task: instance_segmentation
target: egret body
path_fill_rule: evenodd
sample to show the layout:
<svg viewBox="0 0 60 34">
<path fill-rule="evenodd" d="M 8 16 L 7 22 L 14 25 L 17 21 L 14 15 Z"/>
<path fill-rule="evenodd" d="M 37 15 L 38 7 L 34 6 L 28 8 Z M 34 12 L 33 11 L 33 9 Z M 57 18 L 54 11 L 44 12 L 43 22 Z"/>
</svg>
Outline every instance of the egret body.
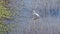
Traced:
<svg viewBox="0 0 60 34">
<path fill-rule="evenodd" d="M 40 15 L 39 17 L 39 14 L 34 11 L 33 10 L 34 20 L 39 19 Z"/>
</svg>

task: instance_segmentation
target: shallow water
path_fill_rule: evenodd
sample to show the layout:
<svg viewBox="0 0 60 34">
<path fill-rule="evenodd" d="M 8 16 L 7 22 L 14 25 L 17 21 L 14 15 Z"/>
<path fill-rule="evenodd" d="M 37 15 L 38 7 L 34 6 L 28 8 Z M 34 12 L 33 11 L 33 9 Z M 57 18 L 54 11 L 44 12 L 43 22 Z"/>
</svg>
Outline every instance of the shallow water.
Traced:
<svg viewBox="0 0 60 34">
<path fill-rule="evenodd" d="M 12 22 L 16 23 L 17 26 L 14 28 L 14 31 L 10 32 L 10 34 L 58 34 L 60 32 L 60 29 L 59 29 L 60 27 L 59 27 L 60 25 L 59 24 L 60 24 L 60 18 L 59 17 L 51 17 L 50 15 L 49 17 L 44 17 L 42 18 L 41 16 L 40 19 L 37 20 L 34 20 L 32 19 L 33 15 L 32 15 L 32 12 L 33 10 L 37 10 L 37 11 L 40 12 L 38 11 L 40 9 L 42 10 L 42 13 L 44 15 L 44 12 L 43 11 L 45 11 L 45 10 L 43 10 L 44 9 L 44 4 L 42 3 L 42 5 L 40 6 L 38 1 L 35 1 L 35 0 L 10 0 L 11 1 L 11 4 L 8 5 L 11 6 L 12 8 L 16 8 L 14 9 L 14 12 L 16 12 L 17 13 L 17 16 L 15 16 L 15 20 L 13 21 Z M 39 8 L 39 6 L 42 8 Z M 48 9 L 46 9 L 48 11 Z M 37 8 L 37 9 L 36 9 Z M 40 13 L 39 13 L 40 14 Z"/>
</svg>

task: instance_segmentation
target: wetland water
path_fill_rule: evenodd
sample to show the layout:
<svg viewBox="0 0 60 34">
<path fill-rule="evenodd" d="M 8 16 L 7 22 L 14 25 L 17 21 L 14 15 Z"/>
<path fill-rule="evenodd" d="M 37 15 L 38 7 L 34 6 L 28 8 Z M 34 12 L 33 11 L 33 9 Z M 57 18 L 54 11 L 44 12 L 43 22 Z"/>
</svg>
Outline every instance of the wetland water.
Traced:
<svg viewBox="0 0 60 34">
<path fill-rule="evenodd" d="M 32 14 L 33 12 L 32 12 L 33 10 L 37 10 L 38 12 L 43 12 L 41 14 L 44 15 L 45 10 L 44 10 L 44 7 L 46 7 L 44 4 L 44 1 L 39 4 L 39 1 L 42 1 L 42 0 L 38 0 L 36 1 L 36 0 L 10 0 L 12 2 L 8 5 L 15 8 L 13 8 L 15 13 L 16 12 L 17 13 L 17 16 L 15 16 L 15 20 L 11 22 L 15 22 L 17 26 L 14 28 L 14 31 L 10 32 L 10 34 L 59 34 L 60 33 L 60 27 L 59 27 L 60 26 L 60 17 L 58 16 L 58 17 L 51 17 L 50 15 L 49 17 L 43 17 L 44 18 L 40 17 L 40 19 L 37 20 L 34 20 L 32 18 L 33 15 Z M 53 3 L 51 4 L 52 1 L 49 1 L 50 3 L 48 4 L 48 6 L 52 5 L 51 8 L 53 7 L 53 8 L 56 8 L 54 7 L 55 3 Z M 46 9 L 48 12 L 49 13 L 49 7 L 47 7 L 48 9 Z M 40 11 L 39 9 L 41 9 Z M 54 1 L 55 2 L 56 0 Z M 54 5 L 53 5 L 54 4 Z M 36 8 L 37 8 L 37 9 Z M 57 11 L 56 11 L 57 12 Z M 59 12 L 60 12 L 60 11 Z M 39 14 L 40 14 L 40 13 Z"/>
</svg>

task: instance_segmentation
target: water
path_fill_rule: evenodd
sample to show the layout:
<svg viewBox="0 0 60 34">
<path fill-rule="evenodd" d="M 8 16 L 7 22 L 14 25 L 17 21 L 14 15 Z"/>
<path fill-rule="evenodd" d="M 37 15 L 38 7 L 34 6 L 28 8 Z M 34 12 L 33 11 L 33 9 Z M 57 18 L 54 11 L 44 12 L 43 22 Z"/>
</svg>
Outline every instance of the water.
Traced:
<svg viewBox="0 0 60 34">
<path fill-rule="evenodd" d="M 44 9 L 46 7 L 44 4 L 45 4 L 44 1 L 39 4 L 40 1 L 42 1 L 42 0 L 37 0 L 37 1 L 36 0 L 10 0 L 11 1 L 11 4 L 8 5 L 11 6 L 12 8 L 14 8 L 14 12 L 16 12 L 17 13 L 17 16 L 15 16 L 15 20 L 11 22 L 13 22 L 16 23 L 17 26 L 14 28 L 14 31 L 10 32 L 10 34 L 58 34 L 60 32 L 60 29 L 59 29 L 60 27 L 59 27 L 60 25 L 59 24 L 60 24 L 60 18 L 59 17 L 55 17 L 56 16 L 52 17 L 52 16 L 50 16 L 50 14 L 48 15 L 48 17 L 45 17 L 43 15 L 46 15 L 44 13 L 45 12 L 45 9 Z M 43 16 L 43 18 L 41 16 L 40 19 L 37 20 L 33 20 L 32 17 L 33 17 L 32 12 L 33 10 L 37 10 L 39 12 L 40 10 L 39 9 L 41 9 L 42 12 L 41 14 Z M 54 3 L 50 5 L 52 5 L 52 7 L 51 8 L 53 7 L 54 9 L 55 7 L 53 7 L 55 5 L 55 2 L 56 0 L 54 1 Z M 46 11 L 49 11 L 50 8 L 48 7 L 46 8 Z M 48 6 L 51 6 L 49 5 L 50 3 L 48 3 Z M 53 2 L 53 1 L 50 1 L 50 2 Z M 49 8 L 47 9 L 47 8 Z M 48 13 L 50 13 L 48 12 Z M 53 4 L 54 4 L 54 5 Z M 60 11 L 59 11 L 60 12 Z M 40 13 L 39 14 L 40 14 Z"/>
</svg>

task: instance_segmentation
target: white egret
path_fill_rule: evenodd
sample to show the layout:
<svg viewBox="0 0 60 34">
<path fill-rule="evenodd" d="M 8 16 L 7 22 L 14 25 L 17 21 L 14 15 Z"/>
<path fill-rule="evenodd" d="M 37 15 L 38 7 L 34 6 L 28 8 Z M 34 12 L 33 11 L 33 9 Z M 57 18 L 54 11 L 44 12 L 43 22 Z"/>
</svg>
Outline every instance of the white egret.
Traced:
<svg viewBox="0 0 60 34">
<path fill-rule="evenodd" d="M 39 17 L 39 14 L 34 11 L 33 12 L 34 18 L 33 16 L 34 20 L 39 19 L 40 15 Z"/>
</svg>

